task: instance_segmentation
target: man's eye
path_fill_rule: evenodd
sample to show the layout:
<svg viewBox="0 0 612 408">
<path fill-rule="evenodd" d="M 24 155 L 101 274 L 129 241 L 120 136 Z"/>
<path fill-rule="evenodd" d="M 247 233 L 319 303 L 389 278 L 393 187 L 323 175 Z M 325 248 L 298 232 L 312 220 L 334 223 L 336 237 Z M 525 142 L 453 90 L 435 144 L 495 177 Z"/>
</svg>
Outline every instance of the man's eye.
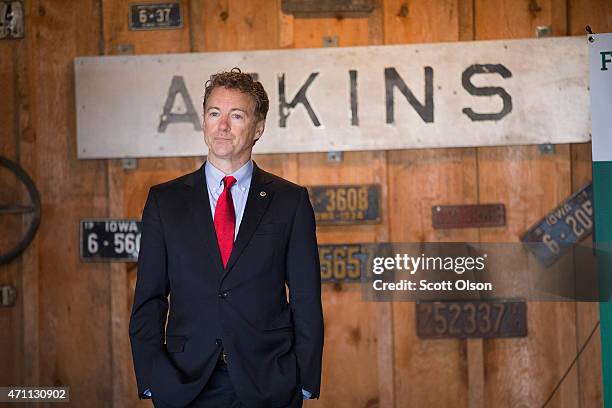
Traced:
<svg viewBox="0 0 612 408">
<path fill-rule="evenodd" d="M 220 114 L 217 112 L 209 112 L 209 116 L 212 117 L 216 117 Z"/>
<path fill-rule="evenodd" d="M 235 119 L 242 119 L 242 115 L 240 114 L 234 114 L 231 116 Z"/>
</svg>

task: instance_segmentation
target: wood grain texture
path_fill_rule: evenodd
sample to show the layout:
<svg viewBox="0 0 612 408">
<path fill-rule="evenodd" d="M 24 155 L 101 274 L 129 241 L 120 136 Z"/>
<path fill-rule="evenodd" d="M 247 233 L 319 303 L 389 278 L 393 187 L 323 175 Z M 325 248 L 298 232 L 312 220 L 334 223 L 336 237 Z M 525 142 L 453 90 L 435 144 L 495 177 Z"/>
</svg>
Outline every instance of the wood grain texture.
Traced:
<svg viewBox="0 0 612 408">
<path fill-rule="evenodd" d="M 540 406 L 549 396 L 576 354 L 576 309 L 574 303 L 530 302 L 528 306 L 528 338 L 513 341 L 494 339 L 485 341 L 486 387 L 487 405 L 502 406 Z M 541 217 L 571 194 L 571 167 L 569 145 L 556 145 L 554 155 L 540 155 L 537 146 L 524 147 L 478 148 L 480 197 L 506 203 L 507 228 L 484 233 L 481 237 L 483 241 L 502 242 L 517 242 L 521 234 Z M 505 38 L 527 38 L 535 36 L 535 28 L 540 25 L 552 26 L 554 35 L 566 34 L 567 27 L 567 7 L 565 2 L 552 0 L 487 2 L 476 0 L 476 39 L 483 40 Z M 579 406 L 578 376 L 575 368 L 569 374 L 550 402 L 551 406 L 568 407 Z M 507 265 L 508 269 L 520 274 L 518 265 Z"/>
<path fill-rule="evenodd" d="M 392 311 L 389 305 L 378 305 L 362 301 L 360 288 L 350 284 L 324 284 L 322 296 L 325 321 L 325 344 L 323 368 L 322 398 L 319 402 L 309 401 L 304 406 L 352 407 L 393 406 L 393 382 Z M 324 153 L 298 154 L 298 184 L 305 185 L 368 183 L 380 183 L 382 188 L 382 204 L 386 203 L 386 152 L 345 152 L 341 163 L 328 163 Z M 284 41 L 296 48 L 323 47 L 325 37 L 336 37 L 339 46 L 367 45 L 371 41 L 379 44 L 382 40 L 381 11 L 378 7 L 372 17 L 352 19 L 344 18 L 289 18 L 291 24 L 286 26 L 293 32 L 293 39 L 288 42 L 289 34 L 283 34 Z M 385 241 L 388 237 L 388 218 L 383 209 L 383 219 L 380 224 L 364 226 L 354 225 L 334 227 L 319 227 L 316 234 L 320 243 L 344 243 Z"/>
<path fill-rule="evenodd" d="M 261 49 L 273 49 L 278 47 L 280 27 L 279 20 L 279 14 L 280 2 L 276 0 L 256 0 L 252 1 L 230 0 L 197 0 L 191 2 L 191 9 L 193 21 L 193 50 L 197 52 L 250 50 Z M 219 70 L 232 68 L 230 67 L 220 67 Z"/>
<path fill-rule="evenodd" d="M 128 334 L 128 328 L 135 285 L 137 269 L 136 264 L 115 263 L 110 266 L 109 286 L 111 290 L 111 304 L 112 323 L 109 328 L 112 348 L 113 407 L 150 406 L 150 401 L 139 400 L 136 385 Z M 138 168 L 132 171 L 124 170 L 120 160 L 109 160 L 107 177 L 109 208 L 109 215 L 114 218 L 141 218 L 148 191 L 151 186 L 172 179 L 195 169 L 197 160 L 193 158 L 138 159 Z M 183 27 L 179 29 L 142 31 L 132 31 L 128 30 L 129 0 L 115 0 L 103 2 L 103 23 L 104 53 L 108 55 L 120 54 L 119 45 L 132 44 L 134 55 L 191 52 L 191 25 L 190 2 L 185 0 L 181 1 Z"/>
<path fill-rule="evenodd" d="M 438 204 L 472 204 L 477 202 L 477 183 L 476 160 L 473 149 L 445 149 L 437 150 L 389 151 L 388 169 L 389 175 L 389 211 L 391 222 L 390 240 L 394 242 L 478 242 L 478 229 L 452 230 L 434 230 L 431 223 L 431 207 Z M 419 406 L 448 406 L 467 407 L 469 378 L 467 369 L 468 361 L 466 341 L 457 339 L 421 340 L 416 335 L 415 304 L 411 302 L 398 302 L 393 305 L 394 312 L 395 378 L 396 406 L 408 406 L 414 401 L 419 401 Z"/>
<path fill-rule="evenodd" d="M 4 41 L 0 43 L 0 93 L 2 100 L 0 107 L 0 155 L 12 161 L 18 161 L 18 125 L 15 121 L 19 111 L 19 98 L 16 80 L 18 67 L 17 66 L 16 55 L 19 44 Z M 6 370 L 0 370 L 0 384 L 9 384 L 16 379 L 20 379 L 23 360 L 21 335 L 22 331 L 22 322 L 20 318 L 23 310 L 23 300 L 20 295 L 14 308 L 0 307 L 0 332 L 7 334 L 0 337 L 0 359 L 6 362 Z M 24 231 L 21 224 L 21 218 L 17 215 L 0 215 L 0 231 L 7 231 L 0 235 L 0 253 L 6 253 L 17 244 Z M 19 204 L 18 198 L 21 197 L 21 187 L 15 176 L 4 167 L 0 167 L 0 205 L 14 205 Z M 20 273 L 22 269 L 21 260 L 18 258 L 7 264 L 0 265 L 0 286 L 9 285 L 16 287 L 21 294 Z"/>
<path fill-rule="evenodd" d="M 478 241 L 478 229 L 454 230 L 434 230 L 431 224 L 431 207 L 438 204 L 475 204 L 478 198 L 477 171 L 475 149 L 431 149 L 427 150 L 401 150 L 388 152 L 389 187 L 390 239 L 394 242 L 416 242 L 457 241 L 471 242 Z M 397 406 L 407 406 L 417 400 L 421 406 L 468 406 L 470 395 L 468 389 L 472 385 L 472 395 L 482 395 L 482 388 L 478 388 L 478 379 L 473 378 L 482 369 L 478 362 L 483 360 L 477 348 L 468 348 L 466 341 L 455 339 L 433 340 L 421 340 L 416 337 L 415 306 L 413 302 L 399 302 L 394 304 L 395 392 Z M 471 20 L 472 5 L 464 1 L 416 2 L 385 1 L 385 44 L 392 44 L 454 41 L 472 38 Z"/>
<path fill-rule="evenodd" d="M 557 34 L 559 30 L 565 30 L 564 22 L 558 21 L 558 15 L 564 11 L 559 8 L 565 8 L 565 2 L 553 0 L 499 0 L 495 1 L 475 0 L 475 31 L 476 39 L 481 40 L 525 38 L 535 38 L 536 26 L 552 26 L 555 22 L 560 23 L 562 27 L 553 27 L 553 33 Z"/>
<path fill-rule="evenodd" d="M 577 351 L 586 344 L 584 351 L 578 360 L 576 368 L 579 382 L 580 402 L 580 407 L 603 407 L 602 358 L 602 348 L 598 329 L 587 344 L 588 337 L 599 320 L 599 304 L 595 302 L 576 302 L 576 341 Z M 576 191 L 584 185 L 592 180 L 592 170 L 591 143 L 575 144 L 570 146 L 571 158 L 571 173 L 572 191 Z M 592 245 L 592 236 L 584 240 L 582 245 L 588 246 Z"/>
<path fill-rule="evenodd" d="M 528 302 L 528 337 L 519 339 L 491 339 L 485 341 L 486 392 L 487 406 L 540 406 L 548 397 L 575 355 L 575 331 L 576 323 L 575 308 L 572 302 Z M 541 155 L 537 147 L 478 148 L 480 201 L 505 202 L 507 227 L 481 231 L 481 239 L 486 242 L 496 242 L 517 243 L 523 232 L 570 194 L 570 177 L 569 146 L 557 145 L 555 154 Z M 569 407 L 577 406 L 578 387 L 576 372 L 572 371 L 552 401 L 552 406 Z M 500 268 L 517 277 L 517 285 L 523 284 L 527 278 L 528 266 L 509 261 Z"/>
<path fill-rule="evenodd" d="M 16 88 L 19 101 L 16 106 L 17 112 L 15 117 L 18 128 L 17 134 L 19 157 L 19 164 L 36 184 L 38 179 L 37 174 L 37 149 L 35 120 L 36 116 L 36 107 L 33 89 L 37 79 L 36 73 L 32 68 L 32 62 L 35 57 L 34 52 L 36 41 L 34 25 L 26 25 L 25 40 L 20 41 L 15 57 L 16 71 Z M 15 349 L 21 351 L 22 365 L 20 383 L 27 384 L 40 384 L 39 359 L 40 348 L 39 331 L 39 261 L 38 240 L 37 235 L 20 257 L 21 266 L 20 277 L 21 284 L 20 292 L 22 312 L 19 318 L 22 326 L 20 335 L 21 345 Z M 26 18 L 34 13 L 32 2 L 25 4 L 25 10 Z M 28 194 L 22 190 L 21 197 L 22 202 L 30 202 Z M 29 215 L 23 224 L 28 224 L 32 221 Z"/>
<path fill-rule="evenodd" d="M 107 210 L 106 167 L 104 161 L 79 161 L 76 157 L 76 134 L 74 102 L 74 81 L 72 61 L 75 56 L 96 55 L 99 51 L 101 4 L 96 0 L 78 2 L 41 0 L 34 2 L 30 22 L 36 26 L 36 49 L 32 65 L 37 79 L 35 83 L 36 125 L 38 182 L 42 198 L 43 216 L 39 232 L 40 268 L 39 275 L 40 292 L 40 384 L 71 386 L 71 400 L 75 405 L 108 406 L 112 394 L 109 331 L 110 324 L 108 266 L 103 264 L 83 264 L 79 258 L 79 218 L 105 215 Z"/>
<path fill-rule="evenodd" d="M 607 33 L 612 32 L 612 3 L 608 0 L 569 0 L 568 5 L 568 27 L 569 31 L 568 35 L 586 35 L 585 26 L 589 24 L 594 33 Z"/>
<path fill-rule="evenodd" d="M 323 365 L 322 400 L 311 405 L 330 407 L 356 407 L 383 406 L 379 392 L 379 358 L 390 356 L 392 351 L 389 342 L 388 331 L 380 333 L 378 320 L 385 317 L 374 302 L 363 302 L 361 288 L 359 284 L 329 284 L 325 283 L 322 296 L 325 321 L 325 345 Z M 328 163 L 324 154 L 299 154 L 299 185 L 321 185 L 371 183 L 382 184 L 382 203 L 386 202 L 387 171 L 384 152 L 345 152 L 342 163 Z M 317 228 L 317 237 L 320 244 L 333 243 L 350 243 L 387 241 L 388 215 L 383 211 L 383 218 L 380 224 L 371 225 L 323 226 Z M 384 365 L 383 370 L 391 368 Z"/>
<path fill-rule="evenodd" d="M 460 0 L 441 0 L 433 2 L 425 0 L 410 1 L 402 0 L 386 0 L 384 4 L 385 22 L 385 44 L 428 43 L 446 41 L 456 41 L 458 38 L 460 19 L 459 20 Z M 466 7 L 461 9 L 465 11 Z"/>
<path fill-rule="evenodd" d="M 38 333 L 38 240 L 36 236 L 23 253 L 8 264 L 0 265 L 0 285 L 11 285 L 17 288 L 17 301 L 13 308 L 0 308 L 0 331 L 3 335 L 0 341 L 0 361 L 6 362 L 6 370 L 0 370 L 0 384 L 39 384 Z M 26 25 L 25 39 L 15 41 L 0 41 L 0 93 L 2 100 L 0 107 L 0 155 L 18 163 L 27 174 L 36 182 L 36 155 L 35 134 L 32 120 L 35 113 L 31 93 L 33 75 L 30 64 L 34 40 L 34 29 L 32 25 Z M 32 219 L 31 215 L 0 215 L 0 252 L 4 253 L 21 239 Z M 23 185 L 6 168 L 0 168 L 0 205 L 30 204 L 30 199 Z M 26 3 L 24 12 L 27 19 L 31 14 L 31 4 Z"/>
</svg>

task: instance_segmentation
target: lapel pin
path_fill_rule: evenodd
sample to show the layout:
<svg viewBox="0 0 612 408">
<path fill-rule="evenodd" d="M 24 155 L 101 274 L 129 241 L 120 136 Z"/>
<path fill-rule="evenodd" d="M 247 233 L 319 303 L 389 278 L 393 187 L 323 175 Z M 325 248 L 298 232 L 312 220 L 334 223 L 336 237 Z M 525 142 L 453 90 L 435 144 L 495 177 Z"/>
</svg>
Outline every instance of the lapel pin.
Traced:
<svg viewBox="0 0 612 408">
<path fill-rule="evenodd" d="M 260 194 L 261 197 L 265 197 L 267 193 L 265 191 L 261 191 Z"/>
</svg>

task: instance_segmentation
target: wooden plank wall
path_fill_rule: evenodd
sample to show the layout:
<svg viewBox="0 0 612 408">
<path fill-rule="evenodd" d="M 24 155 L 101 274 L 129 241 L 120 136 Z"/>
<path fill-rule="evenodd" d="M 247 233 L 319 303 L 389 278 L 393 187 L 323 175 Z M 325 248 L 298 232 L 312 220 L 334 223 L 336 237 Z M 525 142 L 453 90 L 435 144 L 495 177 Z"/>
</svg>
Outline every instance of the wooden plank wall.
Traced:
<svg viewBox="0 0 612 408">
<path fill-rule="evenodd" d="M 149 186 L 199 168 L 204 158 L 140 159 L 136 170 L 124 170 L 120 160 L 76 160 L 73 60 L 75 56 L 120 54 L 131 46 L 134 54 L 321 47 L 325 36 L 337 37 L 339 46 L 416 43 L 535 37 L 535 26 L 552 25 L 554 35 L 581 35 L 587 23 L 597 32 L 612 31 L 612 6 L 609 0 L 377 0 L 377 8 L 368 18 L 326 18 L 298 19 L 280 12 L 280 0 L 181 0 L 185 19 L 183 29 L 137 32 L 127 30 L 128 0 L 25 0 L 27 29 L 25 40 L 0 41 L 0 154 L 20 163 L 34 179 L 42 195 L 43 216 L 38 236 L 21 258 L 0 267 L 0 284 L 15 284 L 21 293 L 16 307 L 0 310 L 0 340 L 0 385 L 71 385 L 73 406 L 108 407 L 150 406 L 149 402 L 137 400 L 127 333 L 127 327 L 136 273 L 135 265 L 83 264 L 78 256 L 78 221 L 86 217 L 140 217 Z M 597 304 L 529 304 L 529 338 L 518 340 L 419 340 L 415 334 L 414 303 L 379 304 L 363 302 L 359 290 L 350 284 L 325 285 L 323 292 L 326 330 L 322 399 L 305 406 L 337 407 L 444 406 L 471 407 L 536 407 L 546 399 L 599 318 Z M 444 149 L 345 153 L 341 163 L 330 163 L 322 153 L 256 156 L 259 166 L 301 184 L 376 183 L 382 184 L 383 222 L 373 226 L 319 227 L 319 243 L 441 241 L 473 241 L 514 242 L 528 226 L 591 178 L 590 145 L 556 145 L 554 154 L 542 155 L 537 146 L 521 147 Z M 597 334 L 550 403 L 556 407 L 602 407 L 600 348 Z M 505 202 L 509 225 L 503 228 L 441 231 L 431 229 L 430 209 L 433 204 L 489 203 Z M 0 204 L 24 195 L 6 172 L 0 172 Z M 0 218 L 0 228 L 13 234 L 24 229 L 17 219 Z M 0 233 L 0 249 L 11 234 Z"/>
</svg>

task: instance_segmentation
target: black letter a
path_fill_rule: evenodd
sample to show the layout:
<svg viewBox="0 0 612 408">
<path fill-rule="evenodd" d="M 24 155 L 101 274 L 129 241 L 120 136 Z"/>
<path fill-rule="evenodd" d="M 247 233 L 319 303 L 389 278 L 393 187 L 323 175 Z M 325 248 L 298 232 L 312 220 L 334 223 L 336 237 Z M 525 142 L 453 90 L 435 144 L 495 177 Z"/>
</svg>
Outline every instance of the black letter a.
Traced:
<svg viewBox="0 0 612 408">
<path fill-rule="evenodd" d="M 167 98 L 163 110 L 158 127 L 158 132 L 164 133 L 167 127 L 171 123 L 176 123 L 185 122 L 192 123 L 196 131 L 201 131 L 202 129 L 196 112 L 182 76 L 173 76 Z M 181 95 L 185 104 L 187 112 L 183 113 L 172 113 L 171 110 L 175 102 L 177 94 Z"/>
</svg>

